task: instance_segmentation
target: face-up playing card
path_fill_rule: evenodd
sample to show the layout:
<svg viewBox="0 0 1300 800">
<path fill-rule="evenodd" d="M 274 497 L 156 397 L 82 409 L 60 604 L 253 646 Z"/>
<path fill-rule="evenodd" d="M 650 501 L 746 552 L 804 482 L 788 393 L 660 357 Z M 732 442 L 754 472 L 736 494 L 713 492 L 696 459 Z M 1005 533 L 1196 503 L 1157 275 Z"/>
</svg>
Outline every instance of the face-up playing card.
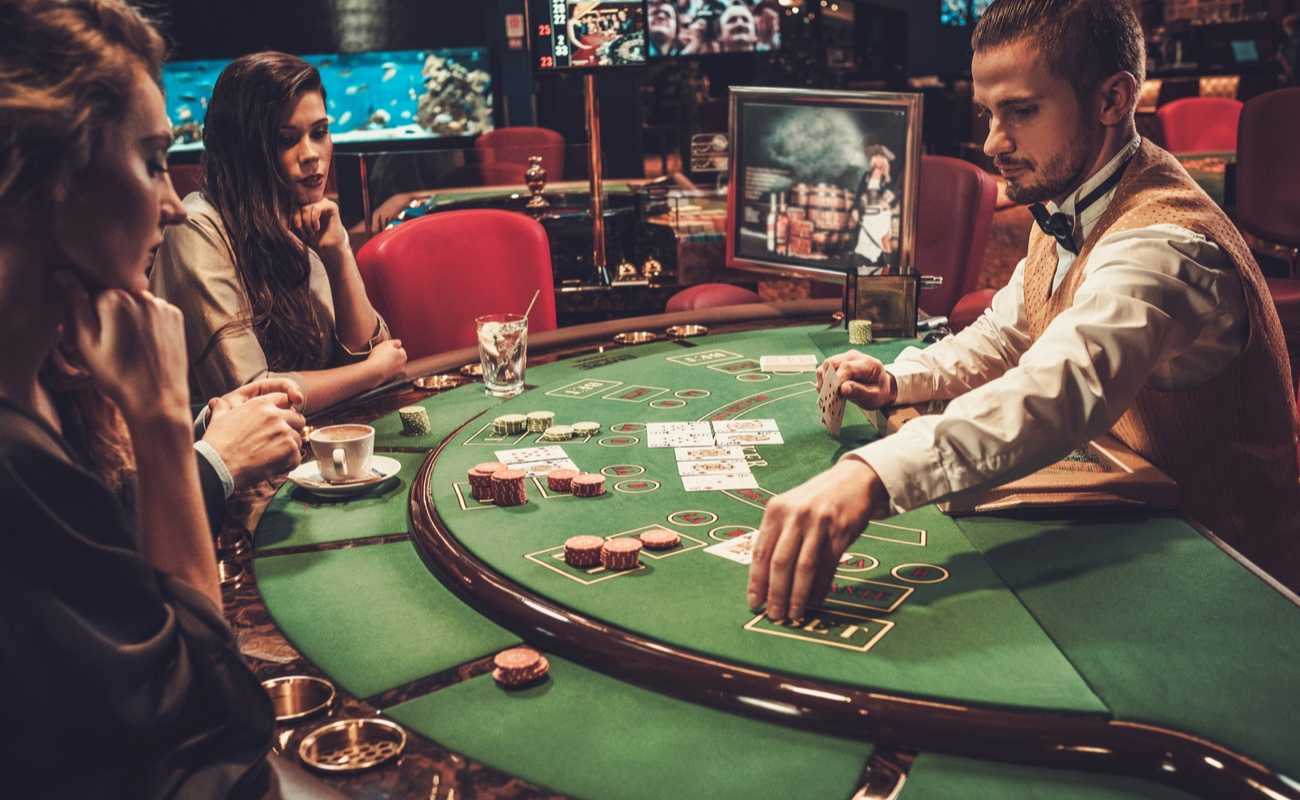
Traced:
<svg viewBox="0 0 1300 800">
<path fill-rule="evenodd" d="M 671 423 L 647 423 L 646 429 L 647 437 L 647 446 L 651 448 L 670 447 L 705 447 L 714 445 L 713 432 L 708 422 L 673 422 Z"/>
<path fill-rule="evenodd" d="M 836 370 L 829 366 L 829 361 L 819 368 L 817 381 L 819 390 L 818 401 L 821 423 L 833 435 L 838 435 L 841 429 L 845 405 L 845 401 L 839 392 L 841 383 Z"/>
<path fill-rule="evenodd" d="M 568 460 L 568 457 L 562 446 L 543 446 L 495 451 L 496 458 L 501 463 L 511 466 L 528 463 L 550 461 Z"/>
<path fill-rule="evenodd" d="M 757 481 L 752 474 L 728 474 L 724 475 L 685 475 L 681 477 L 684 489 L 688 492 L 705 491 L 717 491 L 759 488 Z"/>
<path fill-rule="evenodd" d="M 704 552 L 727 559 L 746 566 L 750 565 L 752 561 L 754 548 L 757 542 L 758 532 L 753 531 L 705 548 Z"/>
<path fill-rule="evenodd" d="M 721 460 L 709 461 L 678 461 L 679 475 L 684 476 L 713 475 L 729 476 L 736 475 L 751 475 L 751 469 L 748 462 L 743 459 L 725 461 Z"/>
<path fill-rule="evenodd" d="M 742 447 L 677 447 L 675 451 L 675 457 L 678 462 L 691 461 L 742 460 L 748 457 Z"/>
<path fill-rule="evenodd" d="M 731 420 L 713 421 L 712 426 L 715 434 L 750 432 L 778 432 L 779 428 L 775 419 L 740 419 L 738 420 Z"/>
<path fill-rule="evenodd" d="M 739 432 L 721 433 L 716 436 L 716 445 L 721 446 L 743 446 L 766 445 L 776 445 L 785 444 L 782 435 L 776 431 L 759 431 L 755 432 Z"/>
<path fill-rule="evenodd" d="M 567 459 L 560 459 L 512 464 L 512 468 L 524 471 L 528 475 L 543 475 L 555 469 L 568 469 L 577 471 L 581 471 L 573 460 Z"/>
<path fill-rule="evenodd" d="M 760 357 L 760 368 L 761 372 L 790 373 L 813 372 L 817 367 L 817 359 L 815 355 L 766 355 Z"/>
</svg>

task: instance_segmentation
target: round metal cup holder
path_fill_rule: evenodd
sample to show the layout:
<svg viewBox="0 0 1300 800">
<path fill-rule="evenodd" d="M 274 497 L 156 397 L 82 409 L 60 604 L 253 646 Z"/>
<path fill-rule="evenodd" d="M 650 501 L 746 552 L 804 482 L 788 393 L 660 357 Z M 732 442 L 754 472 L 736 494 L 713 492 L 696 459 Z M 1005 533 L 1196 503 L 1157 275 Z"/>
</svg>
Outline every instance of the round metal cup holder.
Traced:
<svg viewBox="0 0 1300 800">
<path fill-rule="evenodd" d="M 414 379 L 413 384 L 416 388 L 429 391 L 440 391 L 456 387 L 464 382 L 464 378 L 455 375 L 445 374 L 425 376 Z"/>
<path fill-rule="evenodd" d="M 634 345 L 647 343 L 655 341 L 660 337 L 652 331 L 629 331 L 619 333 L 614 336 L 613 340 L 616 344 L 623 345 Z"/>
<path fill-rule="evenodd" d="M 354 772 L 372 768 L 397 757 L 403 752 L 407 741 L 407 734 L 398 724 L 379 718 L 337 720 L 312 731 L 299 743 L 298 754 L 303 763 L 318 770 L 334 773 Z"/>
<path fill-rule="evenodd" d="M 289 675 L 262 681 L 262 686 L 270 697 L 277 723 L 302 719 L 327 709 L 333 704 L 336 694 L 333 684 L 324 679 L 305 675 Z"/>
<path fill-rule="evenodd" d="M 708 335 L 709 329 L 707 326 L 695 324 L 686 324 L 682 325 L 675 325 L 667 328 L 665 332 L 669 338 L 676 339 L 688 338 L 697 336 Z"/>
</svg>

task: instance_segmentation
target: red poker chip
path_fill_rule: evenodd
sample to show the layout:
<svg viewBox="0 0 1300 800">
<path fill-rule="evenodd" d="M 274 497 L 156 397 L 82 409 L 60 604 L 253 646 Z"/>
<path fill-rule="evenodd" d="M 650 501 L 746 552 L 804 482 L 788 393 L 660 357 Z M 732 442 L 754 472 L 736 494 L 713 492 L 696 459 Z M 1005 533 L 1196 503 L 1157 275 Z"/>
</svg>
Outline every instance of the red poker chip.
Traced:
<svg viewBox="0 0 1300 800">
<path fill-rule="evenodd" d="M 639 562 L 639 554 L 642 548 L 642 544 L 639 540 L 625 537 L 621 537 L 605 541 L 601 551 L 601 563 L 608 569 L 620 570 L 633 569 Z"/>
<path fill-rule="evenodd" d="M 590 473 L 582 473 L 572 478 L 569 491 L 575 496 L 586 497 L 598 496 L 604 494 L 605 488 L 605 478 L 601 475 Z"/>
<path fill-rule="evenodd" d="M 680 537 L 677 533 L 664 529 L 648 531 L 640 534 L 639 538 L 641 542 L 646 548 L 656 550 L 663 550 L 670 549 L 677 546 L 680 542 Z"/>
<path fill-rule="evenodd" d="M 566 564 L 577 567 L 589 567 L 599 565 L 601 561 L 601 552 L 604 542 L 600 537 L 585 535 L 571 537 L 564 543 L 564 553 Z"/>
<path fill-rule="evenodd" d="M 506 469 L 506 465 L 499 462 L 484 462 L 476 465 L 470 470 L 471 474 L 477 473 L 484 476 L 489 476 L 498 471 Z"/>
<path fill-rule="evenodd" d="M 498 506 L 516 506 L 525 504 L 527 500 L 525 481 L 526 475 L 523 471 L 508 469 L 502 469 L 493 473 L 491 477 L 491 488 L 493 499 Z"/>
<path fill-rule="evenodd" d="M 572 480 L 581 474 L 575 470 L 561 468 L 552 470 L 547 473 L 547 478 L 548 488 L 553 491 L 562 492 L 570 492 Z"/>
</svg>

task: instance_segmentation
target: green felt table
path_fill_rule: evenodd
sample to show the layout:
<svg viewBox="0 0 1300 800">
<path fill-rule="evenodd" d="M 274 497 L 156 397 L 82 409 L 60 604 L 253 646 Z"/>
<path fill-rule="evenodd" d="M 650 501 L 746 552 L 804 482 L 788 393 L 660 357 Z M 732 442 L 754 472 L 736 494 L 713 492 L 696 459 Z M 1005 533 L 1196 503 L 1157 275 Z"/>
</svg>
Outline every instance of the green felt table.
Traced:
<svg viewBox="0 0 1300 800">
<path fill-rule="evenodd" d="M 355 501 L 316 503 L 285 489 L 273 501 L 256 536 L 258 585 L 275 622 L 305 655 L 357 696 L 372 697 L 484 656 L 523 638 L 551 655 L 552 676 L 537 688 L 507 694 L 483 674 L 387 709 L 399 722 L 447 747 L 566 794 L 591 797 L 733 796 L 849 797 L 873 752 L 871 737 L 860 732 L 796 730 L 756 699 L 753 715 L 692 703 L 688 660 L 678 686 L 659 685 L 549 640 L 546 626 L 530 628 L 443 571 L 410 517 L 424 507 L 448 543 L 528 604 L 573 613 L 591 630 L 614 630 L 660 648 L 752 675 L 781 676 L 801 686 L 913 699 L 940 708 L 988 709 L 1063 719 L 1164 728 L 1211 741 L 1278 774 L 1300 775 L 1300 624 L 1296 605 L 1178 516 L 1136 512 L 949 518 L 932 506 L 871 524 L 849 551 L 829 601 L 800 627 L 774 625 L 750 612 L 743 601 L 747 568 L 707 549 L 759 526 L 766 501 L 832 464 L 843 453 L 880 435 L 865 417 L 851 408 L 840 438 L 830 437 L 819 424 L 812 374 L 762 374 L 760 355 L 831 354 L 847 347 L 843 331 L 810 326 L 744 332 L 607 350 L 528 369 L 528 391 L 504 402 L 471 385 L 425 399 L 434 428 L 429 437 L 403 437 L 395 414 L 377 419 L 377 450 L 395 452 L 404 467 L 396 484 Z M 510 449 L 539 446 L 538 435 L 494 436 L 494 415 L 551 410 L 559 423 L 599 421 L 600 435 L 557 444 L 582 470 L 606 474 L 607 494 L 583 499 L 547 490 L 545 477 L 527 480 L 528 503 L 504 509 L 471 499 L 465 471 Z M 1091 769 L 1057 770 L 922 752 L 903 797 L 1181 797 L 1179 790 Z M 785 443 L 751 448 L 759 490 L 685 492 L 672 448 L 649 448 L 645 423 L 775 419 Z M 632 535 L 653 526 L 676 531 L 683 541 L 675 551 L 643 554 L 640 569 L 624 572 L 571 569 L 557 555 L 567 537 Z M 910 343 L 884 341 L 868 349 L 887 362 Z M 582 769 L 564 759 L 581 752 Z"/>
</svg>

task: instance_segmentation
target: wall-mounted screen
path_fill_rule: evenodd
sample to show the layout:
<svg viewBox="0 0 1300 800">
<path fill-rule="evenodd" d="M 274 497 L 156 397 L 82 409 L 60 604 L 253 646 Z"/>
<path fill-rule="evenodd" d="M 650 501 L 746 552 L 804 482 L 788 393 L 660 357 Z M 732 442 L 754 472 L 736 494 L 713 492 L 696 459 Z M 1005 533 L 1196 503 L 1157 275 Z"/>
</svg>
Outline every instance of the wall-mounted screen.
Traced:
<svg viewBox="0 0 1300 800">
<path fill-rule="evenodd" d="M 646 60 L 645 49 L 645 13 L 644 0 L 529 0 L 527 7 L 530 44 L 534 70 L 544 71 L 598 69 L 644 65 Z"/>
<path fill-rule="evenodd" d="M 694 0 L 684 3 L 673 0 L 647 0 L 648 51 L 651 58 L 706 55 L 722 53 L 746 53 L 771 51 L 781 48 L 781 18 L 792 12 L 775 0 Z"/>
<path fill-rule="evenodd" d="M 471 136 L 493 128 L 493 100 L 487 48 L 448 48 L 435 50 L 409 50 L 302 56 L 319 70 L 326 93 L 331 132 L 336 142 L 413 140 L 453 136 Z M 203 121 L 215 82 L 231 59 L 170 62 L 164 65 L 163 78 L 169 116 L 177 131 L 178 149 L 201 147 Z"/>
<path fill-rule="evenodd" d="M 914 271 L 913 252 L 920 154 L 921 104 L 920 95 L 732 87 L 730 113 L 731 144 L 727 250 L 727 266 L 791 273 L 843 275 L 907 274 Z"/>
</svg>

